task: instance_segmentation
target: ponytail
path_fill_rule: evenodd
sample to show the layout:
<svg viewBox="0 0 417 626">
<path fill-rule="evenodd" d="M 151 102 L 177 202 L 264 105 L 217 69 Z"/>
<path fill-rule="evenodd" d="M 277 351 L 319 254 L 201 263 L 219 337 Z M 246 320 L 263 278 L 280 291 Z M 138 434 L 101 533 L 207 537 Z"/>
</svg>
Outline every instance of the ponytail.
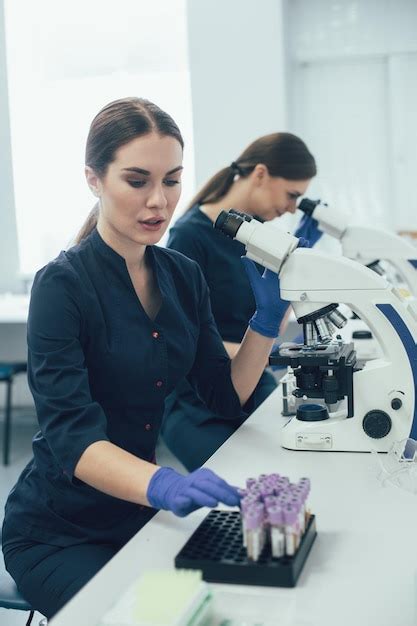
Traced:
<svg viewBox="0 0 417 626">
<path fill-rule="evenodd" d="M 83 225 L 77 235 L 75 239 L 75 245 L 77 245 L 91 233 L 97 225 L 99 212 L 99 203 L 97 202 L 89 214 Z"/>
<path fill-rule="evenodd" d="M 224 197 L 232 186 L 237 175 L 241 178 L 247 177 L 260 162 L 266 166 L 271 176 L 280 177 L 290 180 L 304 180 L 312 178 L 317 172 L 314 158 L 303 141 L 298 137 L 289 133 L 274 133 L 259 138 L 247 147 L 235 161 L 215 174 L 194 197 L 187 207 L 186 211 L 191 209 L 196 204 L 202 204 L 212 202 L 216 202 Z"/>
<path fill-rule="evenodd" d="M 236 174 L 235 170 L 229 166 L 224 168 L 215 174 L 194 197 L 187 206 L 186 211 L 190 210 L 194 205 L 218 201 L 227 194 L 233 183 Z"/>
</svg>

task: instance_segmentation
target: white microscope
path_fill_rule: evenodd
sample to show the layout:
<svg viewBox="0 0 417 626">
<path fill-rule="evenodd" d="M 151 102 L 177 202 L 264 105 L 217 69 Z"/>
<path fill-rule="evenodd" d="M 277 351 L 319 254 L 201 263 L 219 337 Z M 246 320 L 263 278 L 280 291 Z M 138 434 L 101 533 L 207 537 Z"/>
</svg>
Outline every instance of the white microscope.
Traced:
<svg viewBox="0 0 417 626">
<path fill-rule="evenodd" d="M 214 226 L 227 235 L 244 243 L 247 257 L 279 274 L 281 298 L 291 303 L 298 321 L 303 326 L 304 344 L 283 344 L 270 358 L 270 364 L 290 367 L 286 387 L 293 390 L 290 398 L 294 415 L 283 427 L 282 446 L 296 450 L 348 451 L 388 451 L 393 442 L 410 437 L 417 439 L 417 306 L 414 300 L 407 301 L 383 278 L 363 265 L 344 257 L 332 257 L 316 250 L 298 247 L 299 240 L 268 222 L 263 223 L 232 210 L 220 214 Z M 379 342 L 381 357 L 358 365 L 353 344 L 344 342 L 337 333 L 347 320 L 338 310 L 338 303 L 345 303 L 367 324 Z"/>
<path fill-rule="evenodd" d="M 412 297 L 417 298 L 417 248 L 401 237 L 383 228 L 353 224 L 347 214 L 336 210 L 321 201 L 303 198 L 297 207 L 307 215 L 312 216 L 318 221 L 318 226 L 321 231 L 339 240 L 341 245 L 343 255 L 368 267 L 382 276 L 390 283 L 399 289 L 404 297 Z M 354 340 L 358 358 L 367 360 L 381 356 L 380 350 L 371 333 L 362 320 L 345 312 L 350 319 L 341 332 L 342 338 L 346 341 Z"/>
</svg>

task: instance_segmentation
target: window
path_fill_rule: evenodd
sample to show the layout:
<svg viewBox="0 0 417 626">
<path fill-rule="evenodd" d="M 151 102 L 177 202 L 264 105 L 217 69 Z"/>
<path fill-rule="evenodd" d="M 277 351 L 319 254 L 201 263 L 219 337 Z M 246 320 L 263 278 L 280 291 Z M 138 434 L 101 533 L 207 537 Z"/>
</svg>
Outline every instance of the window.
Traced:
<svg viewBox="0 0 417 626">
<path fill-rule="evenodd" d="M 163 1 L 123 0 L 116 4 L 93 0 L 62 3 L 51 0 L 5 0 L 6 38 L 14 181 L 21 271 L 28 274 L 35 271 L 69 245 L 95 202 L 84 180 L 84 148 L 90 122 L 99 109 L 107 103 L 120 97 L 135 95 L 152 100 L 172 115 L 180 127 L 186 143 L 184 164 L 183 203 L 192 196 L 194 185 L 194 169 L 190 90 L 187 51 L 185 0 Z"/>
</svg>

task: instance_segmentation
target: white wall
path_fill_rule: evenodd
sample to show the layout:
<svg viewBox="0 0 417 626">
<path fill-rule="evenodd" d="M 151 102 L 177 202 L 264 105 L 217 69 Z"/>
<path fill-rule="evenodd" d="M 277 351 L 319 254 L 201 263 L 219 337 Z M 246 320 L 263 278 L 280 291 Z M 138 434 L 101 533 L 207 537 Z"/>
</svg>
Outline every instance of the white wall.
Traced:
<svg viewBox="0 0 417 626">
<path fill-rule="evenodd" d="M 332 0 L 289 0 L 288 5 L 288 29 L 291 100 L 289 123 L 290 129 L 303 137 L 316 157 L 319 172 L 314 186 L 317 196 L 351 213 L 357 221 L 378 223 L 399 230 L 417 230 L 417 198 L 413 185 L 417 169 L 417 0 L 347 0 L 343 2 Z"/>
<path fill-rule="evenodd" d="M 197 187 L 206 181 L 208 177 L 237 157 L 246 145 L 261 135 L 286 129 L 286 107 L 284 37 L 284 2 L 280 0 L 259 0 L 253 3 L 246 0 L 188 0 L 188 30 L 194 137 L 195 161 Z"/>
<path fill-rule="evenodd" d="M 17 236 L 11 160 L 11 151 L 8 96 L 4 19 L 4 9 L 3 0 L 0 0 L 0 147 L 0 270 L 0 291 L 15 291 L 19 289 L 18 278 L 18 257 Z"/>
</svg>

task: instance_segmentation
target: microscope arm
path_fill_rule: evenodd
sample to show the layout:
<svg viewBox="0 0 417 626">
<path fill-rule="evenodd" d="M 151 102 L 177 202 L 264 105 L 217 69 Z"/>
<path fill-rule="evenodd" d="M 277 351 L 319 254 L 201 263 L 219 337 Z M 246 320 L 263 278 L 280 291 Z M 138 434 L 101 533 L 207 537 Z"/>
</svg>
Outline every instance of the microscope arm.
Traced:
<svg viewBox="0 0 417 626">
<path fill-rule="evenodd" d="M 357 261 L 365 265 L 369 265 L 376 261 L 383 260 L 387 261 L 394 267 L 412 295 L 417 298 L 417 251 L 415 247 L 400 236 L 380 228 L 352 225 L 347 228 L 340 239 L 344 256 Z"/>
<path fill-rule="evenodd" d="M 329 419 L 325 427 L 330 430 L 330 447 L 335 450 L 369 450 L 370 445 L 384 452 L 394 440 L 410 436 L 417 438 L 417 303 L 413 300 L 406 302 L 388 282 L 365 266 L 345 257 L 332 257 L 315 250 L 298 247 L 298 239 L 277 229 L 270 223 L 260 223 L 248 216 L 222 212 L 214 225 L 230 238 L 239 239 L 245 246 L 247 256 L 266 267 L 278 272 L 280 277 L 280 297 L 292 304 L 297 319 L 306 330 L 314 324 L 323 343 L 316 346 L 317 354 L 328 345 L 323 338 L 319 322 L 338 324 L 337 303 L 345 303 L 363 319 L 380 343 L 382 357 L 369 362 L 354 373 L 353 423 L 348 419 Z M 297 448 L 298 420 L 291 420 L 286 426 L 284 447 Z M 373 435 L 369 424 L 378 426 L 380 417 L 391 432 Z M 302 427 L 313 434 L 323 426 L 312 423 Z M 303 444 L 305 449 L 311 449 L 312 443 Z M 312 345 L 305 341 L 307 348 Z"/>
<path fill-rule="evenodd" d="M 298 207 L 306 213 L 313 216 L 318 222 L 319 229 L 340 241 L 342 248 L 343 255 L 364 265 L 369 265 L 377 261 L 384 260 L 389 262 L 394 267 L 412 295 L 417 298 L 417 251 L 414 246 L 398 235 L 382 228 L 350 224 L 348 216 L 344 213 L 336 210 L 324 203 L 303 199 Z"/>
</svg>

